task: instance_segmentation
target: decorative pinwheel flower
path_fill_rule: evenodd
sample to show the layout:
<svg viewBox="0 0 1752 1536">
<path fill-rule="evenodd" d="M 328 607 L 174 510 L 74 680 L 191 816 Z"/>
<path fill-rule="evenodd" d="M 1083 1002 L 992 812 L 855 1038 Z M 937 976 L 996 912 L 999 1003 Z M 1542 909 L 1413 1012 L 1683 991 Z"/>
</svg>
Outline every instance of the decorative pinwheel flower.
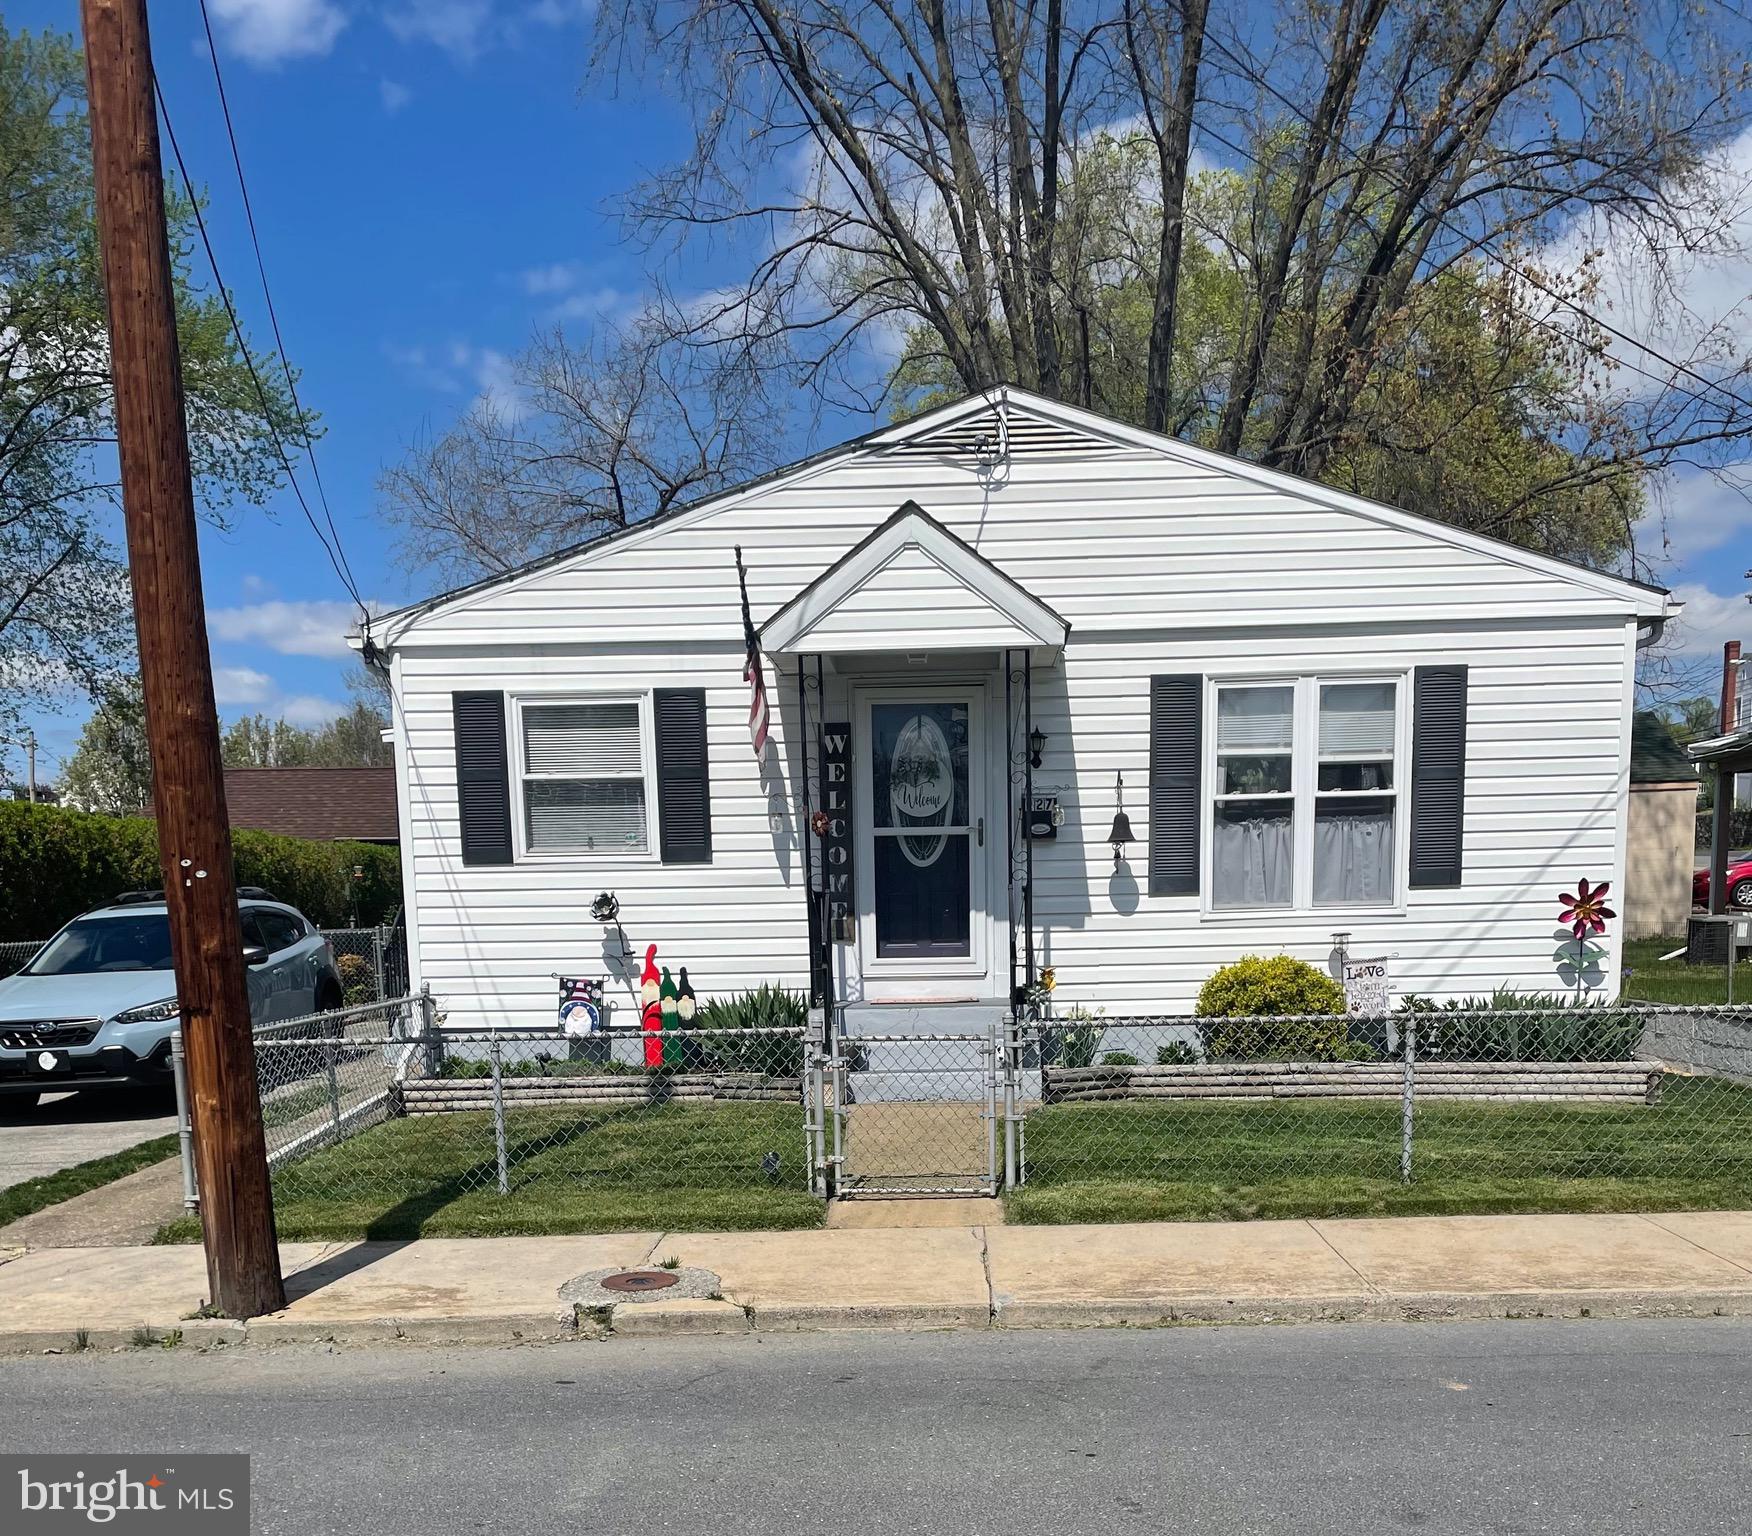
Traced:
<svg viewBox="0 0 1752 1536">
<path fill-rule="evenodd" d="M 1610 887 L 1610 882 L 1602 882 L 1592 887 L 1585 878 L 1578 881 L 1576 893 L 1559 895 L 1564 909 L 1558 921 L 1569 928 L 1579 943 L 1590 934 L 1604 934 L 1607 919 L 1616 918 L 1616 912 L 1605 905 L 1605 899 Z"/>
</svg>

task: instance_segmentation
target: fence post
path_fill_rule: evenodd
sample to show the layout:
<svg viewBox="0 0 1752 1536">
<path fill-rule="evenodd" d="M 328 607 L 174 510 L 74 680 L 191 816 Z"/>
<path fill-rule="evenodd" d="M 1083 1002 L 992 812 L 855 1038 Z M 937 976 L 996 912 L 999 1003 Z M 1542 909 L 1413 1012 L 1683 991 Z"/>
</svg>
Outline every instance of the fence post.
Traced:
<svg viewBox="0 0 1752 1536">
<path fill-rule="evenodd" d="M 422 986 L 419 1002 L 421 1017 L 420 1032 L 426 1077 L 437 1077 L 442 1067 L 441 1046 L 436 1028 L 436 1016 L 435 1003 L 428 984 Z"/>
<path fill-rule="evenodd" d="M 1006 1188 L 1015 1188 L 1018 1182 L 1016 1124 L 1017 1090 L 1020 1056 L 1018 1047 L 1019 1025 L 1015 1012 L 1011 1010 L 1004 1015 L 1002 1024 L 1004 1047 L 1002 1059 L 1004 1076 L 1005 1161 L 1004 1182 Z"/>
<path fill-rule="evenodd" d="M 502 1076 L 502 1047 L 496 1033 L 489 1044 L 492 1088 L 492 1099 L 498 1190 L 501 1195 L 508 1195 L 508 1164 Z"/>
<path fill-rule="evenodd" d="M 338 1142 L 341 1119 L 340 1100 L 338 1081 L 338 1044 L 330 1042 L 327 1047 L 327 1073 L 332 1121 Z"/>
<path fill-rule="evenodd" d="M 376 986 L 376 1000 L 381 1002 L 389 996 L 385 973 L 385 948 L 382 924 L 373 927 L 373 957 Z"/>
<path fill-rule="evenodd" d="M 180 1027 L 172 1033 L 170 1053 L 178 1124 L 179 1151 L 183 1188 L 183 1203 L 186 1209 L 198 1210 L 199 1196 L 196 1184 L 192 1139 L 192 1128 L 188 1095 L 182 1033 Z"/>
<path fill-rule="evenodd" d="M 1409 1012 L 1405 1015 L 1402 1033 L 1402 1076 L 1400 1174 L 1402 1183 L 1408 1184 L 1412 1181 L 1415 1096 L 1416 1012 Z"/>
</svg>

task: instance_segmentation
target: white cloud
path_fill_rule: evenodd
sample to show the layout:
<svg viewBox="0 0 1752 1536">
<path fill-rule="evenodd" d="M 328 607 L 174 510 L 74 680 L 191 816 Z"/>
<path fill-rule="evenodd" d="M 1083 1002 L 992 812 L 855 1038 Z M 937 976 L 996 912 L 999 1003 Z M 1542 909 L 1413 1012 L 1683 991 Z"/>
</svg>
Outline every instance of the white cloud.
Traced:
<svg viewBox="0 0 1752 1536">
<path fill-rule="evenodd" d="M 258 644 L 281 654 L 341 658 L 350 654 L 345 637 L 358 621 L 357 607 L 345 601 L 315 601 L 293 602 L 277 600 L 213 610 L 208 616 L 210 634 L 220 642 Z"/>
<path fill-rule="evenodd" d="M 460 60 L 473 60 L 489 43 L 494 21 L 494 10 L 491 0 L 418 0 L 413 4 L 384 14 L 384 22 L 391 32 L 402 42 L 419 41 L 433 44 Z"/>
<path fill-rule="evenodd" d="M 533 296 L 550 296 L 571 292 L 581 280 L 581 266 L 578 262 L 561 261 L 526 269 L 519 274 L 519 280 L 525 292 Z"/>
<path fill-rule="evenodd" d="M 1581 215 L 1559 237 L 1535 254 L 1538 266 L 1572 280 L 1589 268 L 1597 275 L 1598 289 L 1584 305 L 1641 344 L 1706 374 L 1729 371 L 1752 358 L 1752 128 L 1722 146 L 1679 186 L 1669 188 L 1668 206 L 1688 209 L 1690 225 L 1683 231 L 1654 230 L 1631 214 L 1608 210 Z M 1665 378 L 1668 367 L 1635 344 L 1617 341 L 1613 350 L 1625 363 Z M 1648 393 L 1655 385 L 1626 368 L 1619 385 L 1633 393 Z"/>
<path fill-rule="evenodd" d="M 350 17 L 330 0 L 212 0 L 212 8 L 226 43 L 241 56 L 259 65 L 274 65 L 290 59 L 327 55 Z"/>
<path fill-rule="evenodd" d="M 1673 596 L 1685 604 L 1684 611 L 1668 625 L 1667 638 L 1672 641 L 1676 653 L 1688 656 L 1719 656 L 1723 643 L 1731 639 L 1752 640 L 1752 610 L 1743 589 L 1730 593 L 1718 593 L 1699 583 L 1684 583 L 1673 588 Z"/>
<path fill-rule="evenodd" d="M 413 92 L 407 87 L 389 78 L 380 78 L 379 83 L 380 99 L 385 112 L 390 115 L 398 113 L 412 100 Z"/>
<path fill-rule="evenodd" d="M 274 680 L 266 674 L 250 668 L 233 666 L 216 666 L 213 670 L 213 680 L 216 705 L 221 707 L 263 704 L 276 692 Z"/>
<path fill-rule="evenodd" d="M 1699 469 L 1675 470 L 1654 487 L 1651 511 L 1637 525 L 1638 552 L 1647 559 L 1657 555 L 1656 545 L 1664 530 L 1666 557 L 1681 567 L 1695 557 L 1716 550 L 1752 526 L 1752 461 L 1743 461 L 1713 473 Z"/>
<path fill-rule="evenodd" d="M 348 705 L 315 695 L 294 695 L 281 698 L 276 707 L 277 714 L 291 725 L 308 728 L 326 725 L 346 712 Z"/>
</svg>

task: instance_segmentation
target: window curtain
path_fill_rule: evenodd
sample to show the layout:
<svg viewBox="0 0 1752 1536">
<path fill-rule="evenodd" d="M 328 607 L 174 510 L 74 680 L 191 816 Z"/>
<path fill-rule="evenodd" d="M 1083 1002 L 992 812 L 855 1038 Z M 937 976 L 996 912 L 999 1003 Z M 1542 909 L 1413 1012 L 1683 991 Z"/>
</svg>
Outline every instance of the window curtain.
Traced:
<svg viewBox="0 0 1752 1536">
<path fill-rule="evenodd" d="M 1394 887 L 1393 815 L 1390 810 L 1323 813 L 1317 817 L 1314 832 L 1314 900 L 1316 905 L 1370 904 L 1383 905 L 1392 902 Z"/>
<path fill-rule="evenodd" d="M 1212 903 L 1216 907 L 1287 906 L 1292 902 L 1293 819 L 1286 815 L 1264 815 L 1233 818 L 1219 815 L 1214 826 Z"/>
</svg>

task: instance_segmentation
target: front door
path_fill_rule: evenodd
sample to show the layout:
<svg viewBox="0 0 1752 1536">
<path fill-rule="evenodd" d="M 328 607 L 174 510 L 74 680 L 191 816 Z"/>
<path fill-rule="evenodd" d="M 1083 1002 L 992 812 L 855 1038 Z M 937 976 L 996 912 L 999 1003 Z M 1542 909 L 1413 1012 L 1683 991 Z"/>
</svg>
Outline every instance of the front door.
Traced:
<svg viewBox="0 0 1752 1536">
<path fill-rule="evenodd" d="M 984 968 L 985 816 L 980 742 L 984 697 L 978 688 L 877 691 L 862 696 L 862 799 L 866 834 L 860 895 L 862 967 L 866 975 L 948 976 L 981 974 Z"/>
</svg>

